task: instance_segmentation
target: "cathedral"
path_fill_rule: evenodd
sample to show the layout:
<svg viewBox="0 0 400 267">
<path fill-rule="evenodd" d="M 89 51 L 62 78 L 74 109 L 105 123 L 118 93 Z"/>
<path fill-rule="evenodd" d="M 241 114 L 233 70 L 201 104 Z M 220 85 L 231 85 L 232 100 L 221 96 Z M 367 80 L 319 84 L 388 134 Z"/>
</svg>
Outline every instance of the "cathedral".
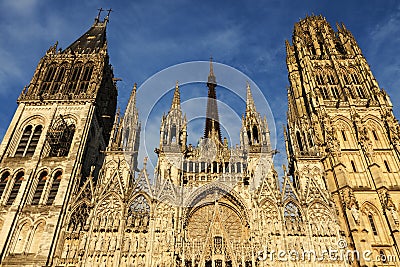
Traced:
<svg viewBox="0 0 400 267">
<path fill-rule="evenodd" d="M 341 23 L 334 30 L 323 16 L 309 16 L 295 23 L 291 42 L 286 42 L 286 59 L 289 81 L 287 123 L 284 130 L 288 165 L 283 167 L 283 177 L 279 177 L 273 162 L 274 150 L 271 145 L 268 123 L 263 114 L 258 113 L 249 83 L 242 86 L 246 96 L 246 108 L 243 112 L 239 144 L 231 144 L 222 136 L 217 103 L 218 77 L 211 61 L 206 85 L 208 89 L 204 134 L 196 146 L 187 144 L 187 119 L 181 104 L 179 83 L 175 88 L 169 111 L 160 120 L 159 146 L 154 151 L 158 158 L 153 174 L 148 174 L 147 161 L 138 162 L 141 127 L 136 101 L 137 85 L 133 87 L 125 112 L 117 111 L 117 80 L 114 76 L 107 48 L 106 30 L 109 19 L 108 15 L 102 20 L 98 15 L 90 29 L 64 50 L 52 45 L 40 60 L 29 85 L 23 89 L 17 101 L 17 108 L 0 147 L 0 266 L 129 266 L 172 267 L 339 266 L 400 266 L 400 222 L 398 213 L 400 204 L 400 126 L 393 113 L 390 98 L 379 86 L 352 33 Z"/>
</svg>

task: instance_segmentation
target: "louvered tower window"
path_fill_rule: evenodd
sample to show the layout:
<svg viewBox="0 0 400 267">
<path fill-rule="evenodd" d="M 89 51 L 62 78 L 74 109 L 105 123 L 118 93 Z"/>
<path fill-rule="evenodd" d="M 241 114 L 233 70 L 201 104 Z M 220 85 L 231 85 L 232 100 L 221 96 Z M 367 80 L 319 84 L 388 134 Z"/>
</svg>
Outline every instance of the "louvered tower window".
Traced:
<svg viewBox="0 0 400 267">
<path fill-rule="evenodd" d="M 48 198 L 47 199 L 46 205 L 51 205 L 53 204 L 55 199 L 58 192 L 58 190 L 61 180 L 62 176 L 62 172 L 61 171 L 57 171 L 55 175 L 53 179 L 53 180 L 49 194 Z"/>
<path fill-rule="evenodd" d="M 37 125 L 34 129 L 34 131 L 32 131 L 32 125 L 28 125 L 25 129 L 23 133 L 17 148 L 15 155 L 15 157 L 29 157 L 33 156 L 34 153 L 40 137 L 42 131 L 42 127 L 41 125 Z"/>
<path fill-rule="evenodd" d="M 87 65 L 86 65 L 83 71 L 83 72 L 79 87 L 79 93 L 87 92 L 85 91 L 88 89 L 90 80 L 93 72 L 93 64 L 89 64 Z"/>
<path fill-rule="evenodd" d="M 55 94 L 58 93 L 61 87 L 64 77 L 66 69 L 66 66 L 63 65 L 59 67 L 56 75 L 53 84 L 51 92 L 51 94 Z"/>
<path fill-rule="evenodd" d="M 9 179 L 8 179 L 10 175 L 10 172 L 7 171 L 5 172 L 1 175 L 0 184 L 0 198 L 1 198 L 4 192 L 6 186 Z"/>
<path fill-rule="evenodd" d="M 38 205 L 40 201 L 44 188 L 47 178 L 48 173 L 45 171 L 43 171 L 40 175 L 38 179 L 38 183 L 31 203 L 33 205 Z"/>
<path fill-rule="evenodd" d="M 6 204 L 7 205 L 12 205 L 15 200 L 17 196 L 21 185 L 23 180 L 24 174 L 24 172 L 20 171 L 15 177 L 14 183 L 7 201 Z"/>
<path fill-rule="evenodd" d="M 80 75 L 81 75 L 82 70 L 82 66 L 83 65 L 79 64 L 72 69 L 69 80 L 67 93 L 75 93 L 79 80 Z"/>
<path fill-rule="evenodd" d="M 47 69 L 39 91 L 39 95 L 41 95 L 43 94 L 50 89 L 52 82 L 53 81 L 56 70 L 56 66 L 54 65 L 50 65 Z"/>
</svg>

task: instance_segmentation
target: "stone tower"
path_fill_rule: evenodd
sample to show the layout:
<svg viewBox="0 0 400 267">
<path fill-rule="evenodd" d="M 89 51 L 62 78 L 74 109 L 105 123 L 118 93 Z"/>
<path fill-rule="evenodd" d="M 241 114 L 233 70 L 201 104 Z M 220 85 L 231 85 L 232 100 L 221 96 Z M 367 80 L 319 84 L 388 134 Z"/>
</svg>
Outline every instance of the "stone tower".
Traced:
<svg viewBox="0 0 400 267">
<path fill-rule="evenodd" d="M 390 255 L 399 255 L 399 221 L 398 210 L 400 203 L 399 125 L 392 111 L 392 103 L 384 90 L 380 88 L 352 34 L 343 24 L 337 26 L 337 31 L 334 31 L 327 21 L 322 16 L 310 16 L 295 24 L 292 41 L 293 45 L 286 43 L 288 73 L 290 84 L 288 91 L 288 123 L 286 136 L 289 164 L 289 172 L 293 177 L 295 187 L 300 191 L 306 191 L 310 173 L 317 172 L 314 182 L 331 193 L 338 214 L 341 232 L 346 239 L 350 249 L 357 249 L 360 253 L 369 249 L 373 253 L 372 257 Z M 367 262 L 361 257 L 358 264 L 372 266 L 375 262 Z"/>
<path fill-rule="evenodd" d="M 117 98 L 117 91 L 112 68 L 109 63 L 107 48 L 106 28 L 108 21 L 108 15 L 100 22 L 100 12 L 94 23 L 87 32 L 65 49 L 58 48 L 57 43 L 49 49 L 40 61 L 30 83 L 24 89 L 18 99 L 18 107 L 1 144 L 0 157 L 0 261 L 3 266 L 14 265 L 51 265 L 57 246 L 57 242 L 62 236 L 61 229 L 67 219 L 66 213 L 70 208 L 70 201 L 91 176 L 90 182 L 96 184 L 99 171 L 103 163 L 104 155 L 100 152 L 105 150 L 112 130 Z M 80 216 L 84 216 L 85 211 L 82 207 Z"/>
</svg>

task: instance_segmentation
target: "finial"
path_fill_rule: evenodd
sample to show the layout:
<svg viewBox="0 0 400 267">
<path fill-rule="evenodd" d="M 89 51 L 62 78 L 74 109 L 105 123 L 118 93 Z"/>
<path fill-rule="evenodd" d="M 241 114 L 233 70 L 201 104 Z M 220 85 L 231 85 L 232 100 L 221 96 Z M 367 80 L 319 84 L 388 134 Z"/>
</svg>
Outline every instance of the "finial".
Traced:
<svg viewBox="0 0 400 267">
<path fill-rule="evenodd" d="M 177 80 L 176 83 L 173 99 L 172 102 L 171 109 L 180 109 L 180 99 L 179 84 Z"/>
<path fill-rule="evenodd" d="M 216 78 L 213 71 L 213 63 L 212 59 L 213 60 L 212 56 L 210 56 L 210 70 L 208 78 L 208 83 L 211 84 L 216 84 Z"/>
<path fill-rule="evenodd" d="M 97 9 L 99 10 L 97 17 L 95 19 L 95 23 L 98 23 L 100 18 L 101 12 L 104 11 L 102 8 Z"/>
<path fill-rule="evenodd" d="M 133 87 L 133 91 L 135 91 L 136 93 L 137 89 L 137 83 L 135 82 Z"/>
<path fill-rule="evenodd" d="M 104 22 L 109 22 L 109 16 L 110 14 L 113 10 L 111 8 L 107 10 L 108 12 L 107 16 L 105 17 Z"/>
<path fill-rule="evenodd" d="M 246 86 L 246 111 L 250 111 L 251 110 L 255 111 L 256 110 L 255 107 L 254 100 L 252 95 L 249 81 L 246 81 L 247 85 Z"/>
</svg>

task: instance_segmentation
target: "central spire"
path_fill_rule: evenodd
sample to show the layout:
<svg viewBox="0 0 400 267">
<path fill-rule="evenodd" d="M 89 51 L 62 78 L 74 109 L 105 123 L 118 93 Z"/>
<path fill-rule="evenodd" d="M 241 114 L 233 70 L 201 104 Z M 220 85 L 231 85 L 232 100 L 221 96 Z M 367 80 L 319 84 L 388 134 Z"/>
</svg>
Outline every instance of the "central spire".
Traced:
<svg viewBox="0 0 400 267">
<path fill-rule="evenodd" d="M 208 95 L 206 115 L 206 120 L 204 136 L 206 138 L 211 138 L 215 137 L 221 142 L 221 134 L 219 120 L 218 110 L 216 96 L 216 89 L 215 89 L 217 85 L 215 76 L 213 71 L 212 56 L 210 59 L 210 71 L 207 84 L 208 90 Z"/>
</svg>

